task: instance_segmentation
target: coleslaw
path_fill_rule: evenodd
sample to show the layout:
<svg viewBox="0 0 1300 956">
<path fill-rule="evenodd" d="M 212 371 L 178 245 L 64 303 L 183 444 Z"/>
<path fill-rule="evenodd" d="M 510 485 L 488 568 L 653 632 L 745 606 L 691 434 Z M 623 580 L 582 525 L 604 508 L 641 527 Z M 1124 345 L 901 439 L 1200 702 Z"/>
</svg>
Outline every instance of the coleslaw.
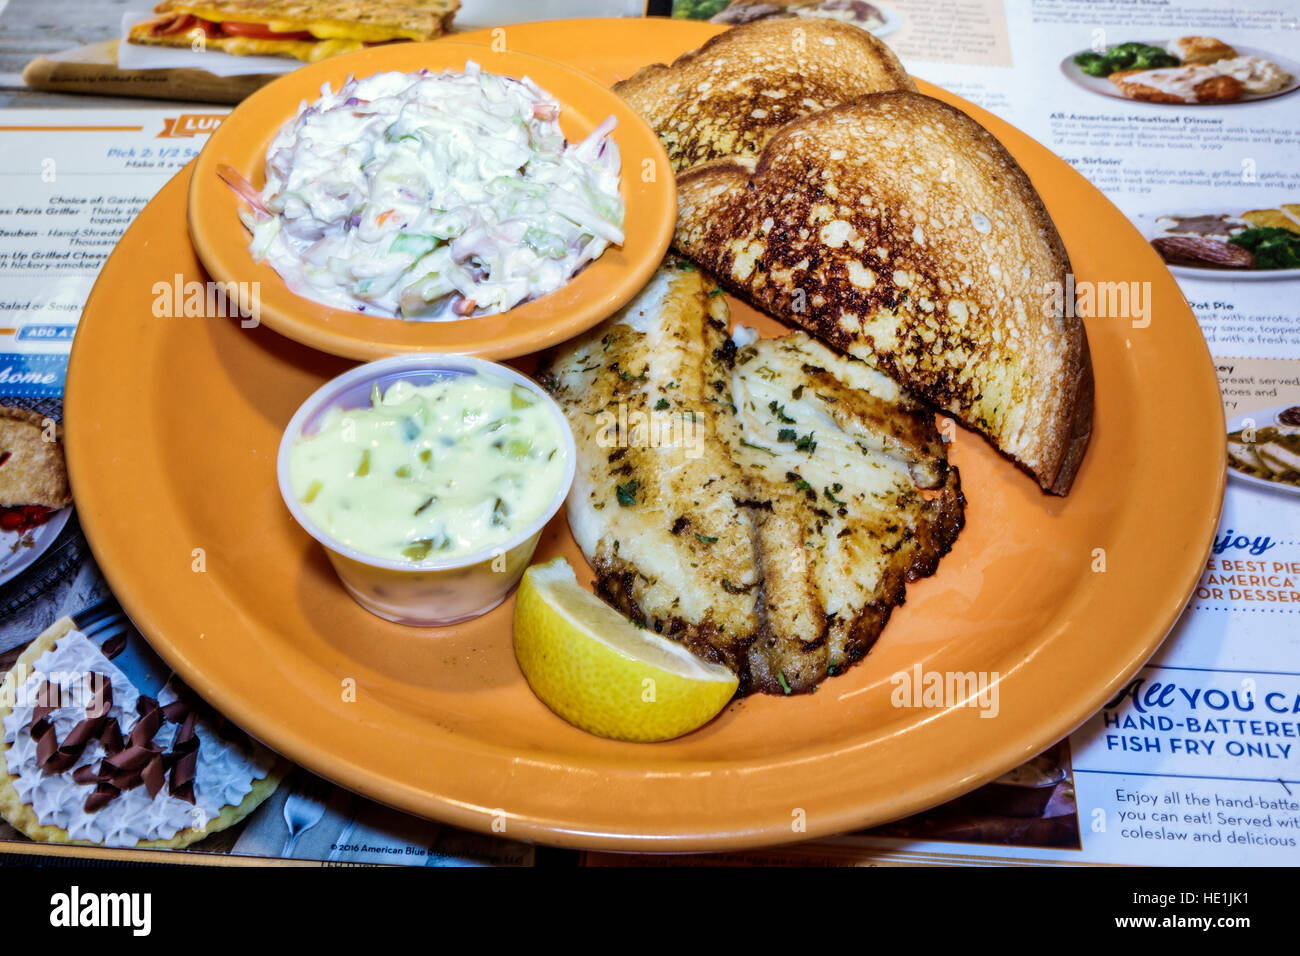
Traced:
<svg viewBox="0 0 1300 956">
<path fill-rule="evenodd" d="M 624 204 L 620 192 L 620 162 L 611 115 L 578 144 L 567 143 L 559 125 L 560 104 L 533 81 L 489 74 L 469 60 L 463 73 L 382 73 L 347 81 L 335 94 L 324 84 L 320 100 L 304 104 L 268 147 L 265 188 L 245 195 L 252 207 L 239 213 L 250 232 L 253 258 L 268 261 L 295 293 L 335 307 L 412 320 L 442 320 L 497 313 L 560 288 L 610 246 L 623 243 Z"/>
</svg>

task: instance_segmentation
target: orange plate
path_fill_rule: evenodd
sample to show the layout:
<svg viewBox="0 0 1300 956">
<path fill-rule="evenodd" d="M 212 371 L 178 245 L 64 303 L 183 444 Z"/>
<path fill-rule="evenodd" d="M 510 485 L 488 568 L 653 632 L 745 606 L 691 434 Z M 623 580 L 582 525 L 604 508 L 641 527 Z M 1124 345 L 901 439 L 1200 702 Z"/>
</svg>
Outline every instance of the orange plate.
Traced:
<svg viewBox="0 0 1300 956">
<path fill-rule="evenodd" d="M 926 87 L 968 111 L 997 134 L 1030 173 L 1061 229 L 1080 281 L 1147 281 L 1155 316 L 1143 330 L 1120 318 L 1088 321 L 1097 385 L 1096 432 L 1070 497 L 1053 499 L 971 433 L 959 432 L 953 451 L 969 501 L 966 528 L 934 577 L 917 583 L 867 659 L 807 697 L 740 700 L 704 729 L 674 742 L 639 745 L 602 740 L 567 725 L 532 696 L 517 668 L 511 646 L 511 602 L 477 621 L 433 632 L 384 623 L 363 611 L 343 592 L 320 548 L 294 525 L 275 488 L 275 453 L 282 429 L 301 400 L 348 363 L 227 319 L 154 319 L 150 289 L 160 277 L 205 278 L 184 237 L 185 171 L 166 187 L 127 233 L 98 280 L 75 341 L 67 388 L 67 449 L 81 520 L 117 596 L 160 653 L 202 694 L 257 737 L 316 772 L 403 809 L 488 832 L 498 812 L 507 836 L 563 845 L 648 850 L 730 848 L 784 842 L 880 823 L 952 798 L 1024 761 L 1079 726 L 1150 656 L 1176 620 L 1202 568 L 1219 512 L 1225 473 L 1224 421 L 1213 367 L 1194 316 L 1153 250 L 1100 192 L 1040 145 L 979 109 Z M 605 82 L 701 44 L 716 28 L 683 22 L 604 20 L 510 26 L 507 41 L 589 68 Z M 975 708 L 901 709 L 891 706 L 891 675 L 919 664 L 925 671 L 998 672 L 999 713 L 983 720 Z M 566 554 L 583 577 L 588 572 L 561 516 L 546 529 L 537 559 Z M 735 318 L 776 333 L 779 324 L 733 302 Z"/>
<path fill-rule="evenodd" d="M 260 282 L 260 320 L 285 336 L 329 353 L 359 359 L 374 359 L 402 352 L 433 350 L 504 359 L 539 350 L 583 332 L 618 310 L 645 284 L 668 248 L 676 215 L 676 198 L 669 162 L 652 129 L 616 95 L 586 74 L 560 63 L 511 49 L 499 52 L 482 45 L 442 41 L 378 46 L 312 64 L 282 76 L 244 100 L 214 132 L 194 164 L 188 202 L 189 233 L 203 265 L 215 280 Z M 570 141 L 579 141 L 612 113 L 619 123 L 613 134 L 622 158 L 622 190 L 626 206 L 624 245 L 610 248 L 562 288 L 503 313 L 449 322 L 411 322 L 328 307 L 292 293 L 269 264 L 254 262 L 249 251 L 249 235 L 237 217 L 240 201 L 215 173 L 219 165 L 229 164 L 261 190 L 267 147 L 283 125 L 293 119 L 301 102 L 317 100 L 324 82 L 337 90 L 350 75 L 361 77 L 384 71 L 463 70 L 467 59 L 474 59 L 487 72 L 515 77 L 529 76 L 562 103 L 561 126 Z M 648 183 L 643 172 L 648 168 L 658 173 Z"/>
</svg>

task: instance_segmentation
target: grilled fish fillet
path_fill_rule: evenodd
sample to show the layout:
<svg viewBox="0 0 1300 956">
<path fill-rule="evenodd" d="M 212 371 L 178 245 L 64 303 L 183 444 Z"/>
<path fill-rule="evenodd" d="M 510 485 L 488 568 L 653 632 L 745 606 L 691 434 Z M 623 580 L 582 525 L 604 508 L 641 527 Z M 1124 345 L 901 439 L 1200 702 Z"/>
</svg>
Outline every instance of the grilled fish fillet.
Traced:
<svg viewBox="0 0 1300 956">
<path fill-rule="evenodd" d="M 676 172 L 720 157 L 755 154 L 779 128 L 794 119 L 883 90 L 915 90 L 915 86 L 889 47 L 869 33 L 852 25 L 824 19 L 769 19 L 743 25 L 713 37 L 699 49 L 680 56 L 672 65 L 655 64 L 644 68 L 613 87 L 657 132 Z"/>
<path fill-rule="evenodd" d="M 686 264 L 669 263 L 634 301 L 607 322 L 547 356 L 538 374 L 565 411 L 578 443 L 578 468 L 567 510 L 571 530 L 596 573 L 596 591 L 628 616 L 739 673 L 741 692 L 805 692 L 864 656 L 904 594 L 906 582 L 932 573 L 962 527 L 964 502 L 956 469 L 950 467 L 931 414 L 867 364 L 835 353 L 800 331 L 771 340 L 729 333 L 726 303 L 706 276 Z"/>
<path fill-rule="evenodd" d="M 679 214 L 674 247 L 718 277 L 722 285 L 771 315 L 801 326 L 835 347 L 869 361 L 902 385 L 985 435 L 1055 494 L 1068 493 L 1091 432 L 1093 377 L 1083 323 L 1062 307 L 1070 263 L 1053 223 L 1027 176 L 995 138 L 967 115 L 933 98 L 907 91 L 871 94 L 856 103 L 808 116 L 784 126 L 758 155 L 706 163 L 679 176 Z"/>
</svg>

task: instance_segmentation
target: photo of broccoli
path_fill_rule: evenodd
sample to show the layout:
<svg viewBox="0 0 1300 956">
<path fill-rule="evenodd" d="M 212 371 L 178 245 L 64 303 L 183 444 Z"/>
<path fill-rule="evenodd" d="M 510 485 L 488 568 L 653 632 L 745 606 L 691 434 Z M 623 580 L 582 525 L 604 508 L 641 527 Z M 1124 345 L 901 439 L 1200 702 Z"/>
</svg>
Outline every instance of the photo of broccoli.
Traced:
<svg viewBox="0 0 1300 956">
<path fill-rule="evenodd" d="M 1152 69 L 1179 66 L 1182 62 L 1160 47 L 1138 42 L 1128 42 L 1109 48 L 1105 53 L 1090 51 L 1077 54 L 1073 60 L 1083 73 L 1097 77 L 1106 77 L 1115 72 L 1130 69 Z"/>
</svg>

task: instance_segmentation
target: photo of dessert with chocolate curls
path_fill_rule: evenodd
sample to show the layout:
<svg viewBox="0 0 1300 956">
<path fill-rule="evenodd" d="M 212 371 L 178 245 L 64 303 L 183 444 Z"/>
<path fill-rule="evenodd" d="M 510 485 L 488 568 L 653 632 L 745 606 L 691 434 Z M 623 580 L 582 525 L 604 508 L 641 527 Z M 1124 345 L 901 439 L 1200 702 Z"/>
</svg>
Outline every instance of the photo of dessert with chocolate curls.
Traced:
<svg viewBox="0 0 1300 956">
<path fill-rule="evenodd" d="M 111 659 L 122 644 L 97 644 L 66 617 L 54 623 L 25 649 L 4 679 L 4 697 L 0 701 L 3 736 L 0 746 L 0 816 L 26 837 L 39 842 L 142 848 L 182 848 L 243 819 L 274 791 L 286 768 L 284 762 L 220 718 L 205 715 L 197 700 L 166 685 L 156 699 L 141 692 Z"/>
</svg>

